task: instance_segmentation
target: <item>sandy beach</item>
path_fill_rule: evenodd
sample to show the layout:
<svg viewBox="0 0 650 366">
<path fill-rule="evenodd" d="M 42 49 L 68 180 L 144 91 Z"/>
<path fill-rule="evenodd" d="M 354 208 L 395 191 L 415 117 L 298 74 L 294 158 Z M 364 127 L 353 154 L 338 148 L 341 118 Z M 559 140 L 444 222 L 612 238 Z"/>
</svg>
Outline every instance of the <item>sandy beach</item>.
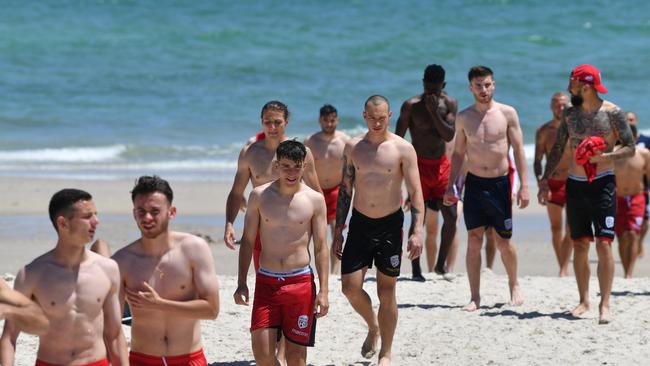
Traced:
<svg viewBox="0 0 650 366">
<path fill-rule="evenodd" d="M 455 281 L 449 282 L 428 273 L 426 283 L 409 281 L 410 263 L 403 263 L 398 286 L 399 321 L 394 344 L 394 365 L 458 364 L 507 365 L 605 364 L 610 365 L 643 364 L 650 356 L 648 328 L 650 321 L 650 259 L 642 258 L 637 265 L 634 279 L 624 281 L 615 243 L 616 270 L 612 301 L 614 322 L 605 326 L 597 326 L 598 285 L 596 279 L 596 253 L 592 249 L 591 311 L 578 320 L 564 313 L 577 303 L 577 289 L 574 277 L 556 278 L 557 267 L 550 242 L 550 233 L 544 208 L 534 203 L 528 209 L 514 211 L 514 240 L 518 250 L 520 281 L 526 303 L 520 307 L 508 306 L 507 280 L 498 257 L 493 272 L 485 271 L 482 277 L 483 308 L 472 314 L 459 310 L 468 300 L 469 292 L 464 263 L 466 232 L 461 222 L 460 242 Z M 71 187 L 86 189 L 94 195 L 101 221 L 97 236 L 107 240 L 114 251 L 138 237 L 138 231 L 131 217 L 130 180 L 104 181 L 0 178 L 0 189 L 7 193 L 0 197 L 0 271 L 8 278 L 31 259 L 53 247 L 56 237 L 46 213 L 50 195 L 60 188 Z M 225 248 L 222 241 L 225 200 L 231 184 L 220 182 L 171 182 L 179 215 L 172 224 L 174 229 L 200 234 L 213 239 L 212 249 L 221 285 L 221 311 L 217 320 L 203 322 L 204 346 L 210 365 L 253 365 L 249 331 L 250 308 L 236 306 L 232 300 L 236 282 L 236 252 Z M 314 365 L 370 365 L 377 360 L 365 360 L 358 354 L 365 335 L 364 325 L 340 292 L 340 277 L 332 276 L 330 288 L 331 313 L 318 323 L 316 347 L 309 350 L 308 361 Z M 36 338 L 22 334 L 18 342 L 18 365 L 32 365 L 35 358 Z M 366 282 L 366 288 L 377 307 L 374 269 Z M 241 233 L 241 215 L 236 228 Z M 125 327 L 125 334 L 130 337 L 129 328 Z M 255 286 L 250 276 L 249 287 Z"/>
</svg>

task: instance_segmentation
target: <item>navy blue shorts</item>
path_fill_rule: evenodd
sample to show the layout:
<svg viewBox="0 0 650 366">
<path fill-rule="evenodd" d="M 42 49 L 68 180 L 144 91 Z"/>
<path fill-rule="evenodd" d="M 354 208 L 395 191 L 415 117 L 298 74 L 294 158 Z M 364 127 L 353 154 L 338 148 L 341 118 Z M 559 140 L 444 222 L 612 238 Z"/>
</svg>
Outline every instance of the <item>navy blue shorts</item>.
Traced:
<svg viewBox="0 0 650 366">
<path fill-rule="evenodd" d="M 609 242 L 613 241 L 615 234 L 616 203 L 615 178 L 613 172 L 605 172 L 589 183 L 586 178 L 569 176 L 566 187 L 567 205 L 567 219 L 570 229 L 571 240 L 578 241 L 586 239 L 591 241 L 595 237 L 599 240 Z"/>
<path fill-rule="evenodd" d="M 480 227 L 494 227 L 495 231 L 503 238 L 508 239 L 512 237 L 512 212 L 511 183 L 508 175 L 500 177 L 488 178 L 479 177 L 468 172 L 465 183 L 463 212 L 467 230 L 471 230 Z"/>
</svg>

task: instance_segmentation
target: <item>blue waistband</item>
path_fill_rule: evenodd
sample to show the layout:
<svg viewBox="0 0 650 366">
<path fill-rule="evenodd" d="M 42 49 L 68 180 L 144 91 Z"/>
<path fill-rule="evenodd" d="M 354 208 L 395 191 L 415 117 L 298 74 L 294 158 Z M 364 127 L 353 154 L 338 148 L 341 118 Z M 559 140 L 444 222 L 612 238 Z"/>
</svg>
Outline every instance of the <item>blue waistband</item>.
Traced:
<svg viewBox="0 0 650 366">
<path fill-rule="evenodd" d="M 608 170 L 597 174 L 594 178 L 594 179 L 598 179 L 606 176 L 613 175 L 614 175 L 614 171 L 612 170 Z M 577 176 L 571 173 L 570 173 L 568 177 L 568 178 L 573 180 L 576 181 L 588 181 L 588 178 L 584 176 Z"/>
<path fill-rule="evenodd" d="M 297 276 L 312 273 L 311 267 L 308 265 L 301 268 L 286 272 L 278 272 L 267 270 L 261 267 L 258 271 L 258 273 L 263 275 L 272 277 L 281 278 Z"/>
</svg>

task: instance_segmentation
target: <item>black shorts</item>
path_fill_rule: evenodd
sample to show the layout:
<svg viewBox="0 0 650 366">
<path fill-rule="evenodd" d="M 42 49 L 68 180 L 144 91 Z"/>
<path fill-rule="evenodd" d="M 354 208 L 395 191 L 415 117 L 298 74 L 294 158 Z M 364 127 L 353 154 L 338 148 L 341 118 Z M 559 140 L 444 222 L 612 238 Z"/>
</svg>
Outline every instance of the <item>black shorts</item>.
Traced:
<svg viewBox="0 0 650 366">
<path fill-rule="evenodd" d="M 479 177 L 468 172 L 466 178 L 465 185 L 463 213 L 467 230 L 471 230 L 479 227 L 494 227 L 495 231 L 503 238 L 508 239 L 512 237 L 512 212 L 511 183 L 508 175 L 500 177 L 488 178 Z"/>
<path fill-rule="evenodd" d="M 611 242 L 615 235 L 616 202 L 615 179 L 613 172 L 598 175 L 590 184 L 586 178 L 570 176 L 567 180 L 566 191 L 567 218 L 570 229 L 571 240 L 577 241 L 588 239 L 592 241 L 595 237 L 600 240 Z"/>
<path fill-rule="evenodd" d="M 443 200 L 441 199 L 431 199 L 425 201 L 425 207 L 437 212 L 440 211 L 442 205 Z"/>
<path fill-rule="evenodd" d="M 371 268 L 373 260 L 379 271 L 388 276 L 395 277 L 399 276 L 401 263 L 404 213 L 401 209 L 383 218 L 370 218 L 362 214 L 353 208 L 347 238 L 342 256 L 341 267 L 341 274 L 347 274 L 355 272 L 366 267 Z"/>
</svg>

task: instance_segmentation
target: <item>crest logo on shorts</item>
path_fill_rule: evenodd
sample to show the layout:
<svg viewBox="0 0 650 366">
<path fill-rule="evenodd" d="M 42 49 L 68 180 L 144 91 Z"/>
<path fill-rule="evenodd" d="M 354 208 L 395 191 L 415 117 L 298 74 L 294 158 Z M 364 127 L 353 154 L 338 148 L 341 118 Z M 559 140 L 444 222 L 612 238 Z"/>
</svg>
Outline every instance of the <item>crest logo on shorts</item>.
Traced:
<svg viewBox="0 0 650 366">
<path fill-rule="evenodd" d="M 393 255 L 395 256 L 391 256 L 390 259 L 391 264 L 393 267 L 397 267 L 399 264 L 399 256 L 397 255 Z"/>
<path fill-rule="evenodd" d="M 643 222 L 643 217 L 637 217 L 635 218 L 636 224 L 637 226 L 641 226 Z"/>
<path fill-rule="evenodd" d="M 607 216 L 605 219 L 605 224 L 607 228 L 612 228 L 614 225 L 614 217 L 612 216 Z"/>
<path fill-rule="evenodd" d="M 298 326 L 300 329 L 304 329 L 307 327 L 308 323 L 308 316 L 306 315 L 302 315 L 298 317 Z"/>
<path fill-rule="evenodd" d="M 504 225 L 506 230 L 511 230 L 512 228 L 512 220 L 510 217 L 509 219 L 505 219 L 504 221 Z"/>
</svg>

